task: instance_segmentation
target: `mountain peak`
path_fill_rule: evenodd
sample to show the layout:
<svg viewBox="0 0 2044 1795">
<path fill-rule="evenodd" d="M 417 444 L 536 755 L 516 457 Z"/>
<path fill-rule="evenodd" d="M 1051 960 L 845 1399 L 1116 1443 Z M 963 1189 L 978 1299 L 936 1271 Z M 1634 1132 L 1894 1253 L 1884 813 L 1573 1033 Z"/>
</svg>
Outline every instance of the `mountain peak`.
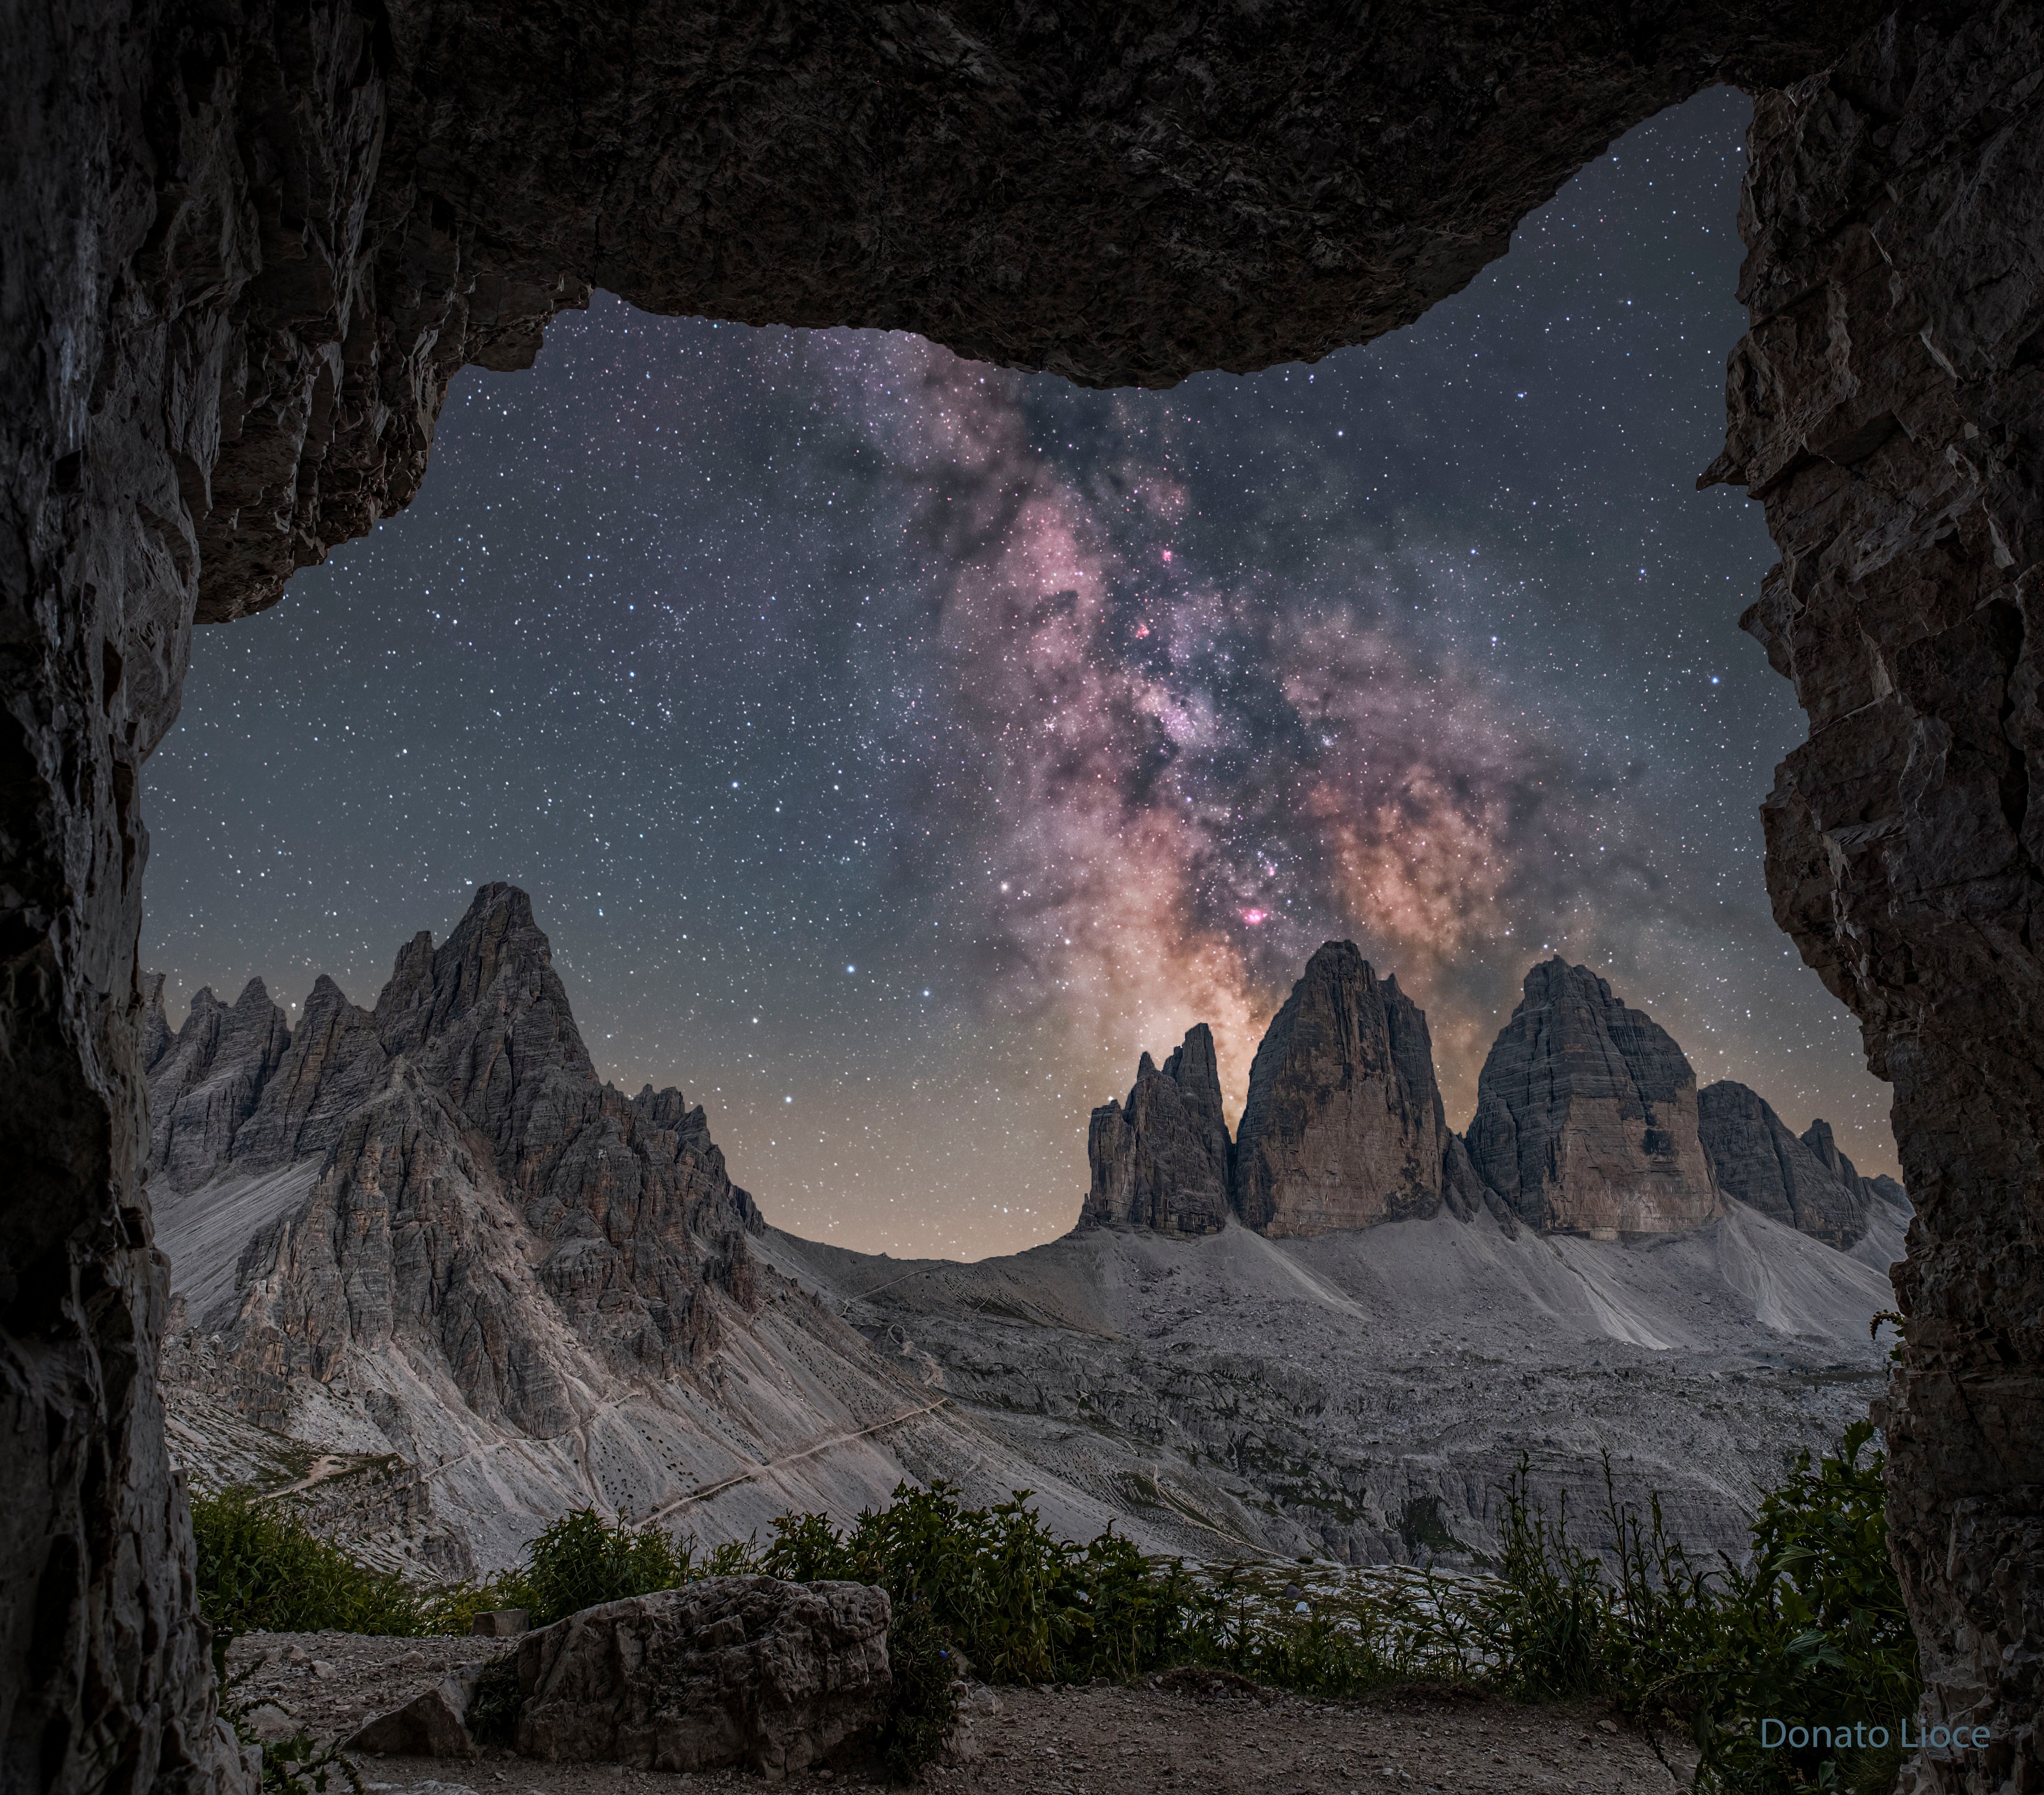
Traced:
<svg viewBox="0 0 2044 1795">
<path fill-rule="evenodd" d="M 1447 1130 L 1424 1014 L 1389 979 L 1380 981 L 1354 942 L 1339 940 L 1316 949 L 1258 1048 L 1236 1145 L 1235 1194 L 1237 1210 L 1248 1225 L 1270 1234 L 1316 1233 L 1431 1213 L 1438 1207 Z"/>
<path fill-rule="evenodd" d="M 1523 1220 L 1543 1230 L 1605 1236 L 1680 1233 L 1714 1218 L 1720 1205 L 1699 1134 L 1696 1076 L 1684 1053 L 1663 1028 L 1616 998 L 1604 978 L 1555 956 L 1527 971 L 1522 1000 L 1493 1046 L 1479 1078 L 1478 1106 L 1466 1142 L 1475 1171 Z"/>
<path fill-rule="evenodd" d="M 1160 1071 L 1146 1050 L 1125 1105 L 1112 1102 L 1093 1111 L 1087 1139 L 1091 1182 L 1079 1225 L 1131 1225 L 1166 1233 L 1197 1235 L 1215 1233 L 1224 1225 L 1230 1210 L 1230 1145 L 1224 1119 L 1211 1030 L 1202 1023 L 1192 1028 Z"/>
</svg>

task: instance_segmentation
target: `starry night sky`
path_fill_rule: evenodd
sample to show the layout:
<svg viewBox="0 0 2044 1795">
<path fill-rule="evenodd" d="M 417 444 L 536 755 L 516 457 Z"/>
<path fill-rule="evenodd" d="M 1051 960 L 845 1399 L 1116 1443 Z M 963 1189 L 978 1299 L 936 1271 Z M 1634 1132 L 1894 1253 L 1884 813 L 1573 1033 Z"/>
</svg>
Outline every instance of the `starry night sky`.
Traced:
<svg viewBox="0 0 2044 1795">
<path fill-rule="evenodd" d="M 1885 1088 L 1864 1070 L 1857 1028 L 1773 928 L 1764 889 L 1758 806 L 1803 719 L 1737 619 L 1774 558 L 1758 505 L 1693 482 L 1722 444 L 1724 358 L 1741 332 L 1735 218 L 1746 102 L 1726 90 L 1639 127 L 1522 227 L 1508 256 L 1410 330 L 1312 366 L 1193 379 L 1170 393 L 1097 393 L 965 362 L 905 335 L 798 332 L 645 317 L 609 297 L 555 323 L 533 372 L 458 378 L 421 499 L 249 621 L 198 631 L 181 723 L 150 762 L 144 965 L 167 972 L 174 1022 L 202 984 L 231 999 L 252 973 L 294 1007 L 322 969 L 366 1006 L 412 932 L 447 933 L 479 882 L 505 877 L 528 888 L 601 1072 L 623 1085 L 679 1084 L 774 1222 L 863 1248 L 978 1257 L 1062 1233 L 1084 1194 L 1085 1118 L 1197 1019 L 1214 1024 L 1235 1110 L 1258 1034 L 1315 945 L 1347 935 L 1427 1007 L 1451 1125 L 1467 1124 L 1481 1060 L 1531 962 L 1554 949 L 1594 966 L 1676 1035 L 1700 1076 L 1750 1082 L 1798 1130 L 1822 1114 L 1865 1172 L 1894 1169 Z"/>
</svg>

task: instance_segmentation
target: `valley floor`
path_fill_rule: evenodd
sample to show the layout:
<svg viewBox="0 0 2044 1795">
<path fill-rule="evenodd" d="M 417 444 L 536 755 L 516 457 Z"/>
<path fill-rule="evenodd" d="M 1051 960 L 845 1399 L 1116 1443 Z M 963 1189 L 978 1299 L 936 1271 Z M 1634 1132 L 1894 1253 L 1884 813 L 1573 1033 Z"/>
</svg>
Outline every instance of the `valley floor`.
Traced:
<svg viewBox="0 0 2044 1795">
<path fill-rule="evenodd" d="M 1686 1786 L 1658 1762 L 1645 1740 L 1590 1706 L 1525 1706 L 1499 1700 L 1395 1693 L 1362 1703 L 1321 1702 L 1250 1690 L 1230 1678 L 1184 1671 L 1124 1688 L 974 1690 L 950 1762 L 930 1770 L 923 1786 L 951 1795 L 1347 1795 L 1395 1789 L 1403 1795 L 1520 1795 L 1540 1790 L 1594 1795 L 1658 1795 Z M 449 1664 L 494 1655 L 492 1641 L 380 1640 L 339 1635 L 250 1635 L 234 1642 L 234 1666 L 268 1657 L 254 1683 L 277 1688 L 294 1715 L 322 1739 L 349 1730 L 369 1713 L 402 1703 Z M 676 1775 L 597 1765 L 559 1765 L 492 1753 L 467 1762 L 363 1756 L 359 1764 L 371 1795 L 682 1795 L 694 1789 L 758 1786 L 759 1778 L 735 1772 Z M 888 1785 L 859 1770 L 792 1778 L 802 1789 L 877 1789 Z"/>
</svg>

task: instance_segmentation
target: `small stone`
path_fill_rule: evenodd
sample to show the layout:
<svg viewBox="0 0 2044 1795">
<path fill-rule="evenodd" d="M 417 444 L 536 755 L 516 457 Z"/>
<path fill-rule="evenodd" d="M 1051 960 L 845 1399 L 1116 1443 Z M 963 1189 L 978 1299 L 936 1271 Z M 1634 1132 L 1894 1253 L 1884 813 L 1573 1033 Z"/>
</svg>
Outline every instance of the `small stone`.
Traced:
<svg viewBox="0 0 2044 1795">
<path fill-rule="evenodd" d="M 465 1757 L 475 1755 L 476 1747 L 466 1724 L 466 1716 L 483 1666 L 463 1666 L 400 1707 L 369 1721 L 344 1743 L 345 1750 L 409 1756 Z"/>
</svg>

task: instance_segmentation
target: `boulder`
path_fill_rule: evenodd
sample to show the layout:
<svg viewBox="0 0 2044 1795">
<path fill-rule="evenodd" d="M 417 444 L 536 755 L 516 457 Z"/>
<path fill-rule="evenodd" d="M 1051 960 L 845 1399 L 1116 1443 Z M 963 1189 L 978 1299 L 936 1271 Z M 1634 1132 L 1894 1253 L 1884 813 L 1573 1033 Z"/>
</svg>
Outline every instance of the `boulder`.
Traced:
<svg viewBox="0 0 2044 1795">
<path fill-rule="evenodd" d="M 830 1581 L 797 1586 L 757 1575 L 705 1578 L 676 1590 L 590 1608 L 524 1638 L 517 1651 L 519 1704 L 514 1736 L 521 1754 L 551 1761 L 607 1762 L 677 1773 L 742 1766 L 772 1780 L 851 1754 L 876 1733 L 886 1711 L 890 1686 L 886 1639 L 891 1612 L 886 1592 L 863 1585 Z"/>
<path fill-rule="evenodd" d="M 1389 976 L 1381 981 L 1353 942 L 1327 942 L 1315 953 L 1258 1048 L 1235 1149 L 1235 1206 L 1247 1225 L 1268 1235 L 1309 1235 L 1431 1214 L 1438 1211 L 1448 1132 L 1435 1079 L 1426 1017 Z"/>
<path fill-rule="evenodd" d="M 514 1637 L 523 1634 L 530 1629 L 528 1613 L 521 1608 L 479 1612 L 472 1618 L 471 1636 L 492 1637 Z"/>
</svg>

